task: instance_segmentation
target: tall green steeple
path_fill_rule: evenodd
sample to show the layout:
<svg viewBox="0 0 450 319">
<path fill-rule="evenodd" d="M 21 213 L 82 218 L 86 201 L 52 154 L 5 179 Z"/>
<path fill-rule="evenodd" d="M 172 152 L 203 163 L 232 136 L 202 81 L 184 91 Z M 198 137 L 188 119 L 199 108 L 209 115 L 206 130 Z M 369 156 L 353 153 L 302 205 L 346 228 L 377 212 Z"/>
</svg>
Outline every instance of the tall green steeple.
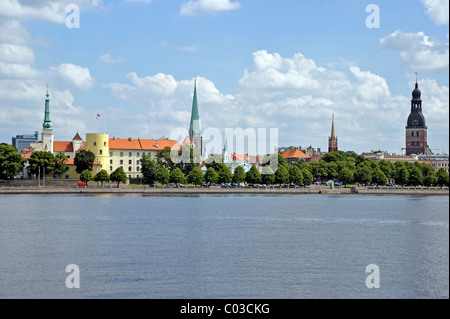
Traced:
<svg viewBox="0 0 450 319">
<path fill-rule="evenodd" d="M 194 92 L 193 101 L 191 115 L 190 125 L 189 134 L 191 141 L 193 141 L 193 138 L 201 136 L 201 128 L 199 114 L 198 109 L 197 94 L 196 85 L 196 81 L 195 79 Z"/>
<path fill-rule="evenodd" d="M 49 98 L 48 87 L 49 86 L 47 83 L 47 90 L 45 104 L 45 116 L 43 126 L 44 129 L 52 129 L 52 123 L 50 117 L 50 107 L 49 102 L 50 102 Z"/>
<path fill-rule="evenodd" d="M 193 100 L 191 116 L 189 132 L 189 137 L 192 143 L 192 146 L 197 150 L 199 154 L 203 154 L 203 147 L 201 131 L 201 124 L 198 109 L 197 95 L 196 84 L 196 79 L 195 79 Z"/>
</svg>

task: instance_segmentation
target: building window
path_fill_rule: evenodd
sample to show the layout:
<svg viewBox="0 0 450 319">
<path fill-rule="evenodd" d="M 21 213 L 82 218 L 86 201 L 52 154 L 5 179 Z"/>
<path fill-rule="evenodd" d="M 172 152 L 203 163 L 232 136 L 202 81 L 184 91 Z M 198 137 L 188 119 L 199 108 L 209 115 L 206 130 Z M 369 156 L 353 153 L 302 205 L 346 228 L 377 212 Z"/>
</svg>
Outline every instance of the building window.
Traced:
<svg viewBox="0 0 450 319">
<path fill-rule="evenodd" d="M 143 152 L 142 154 L 144 157 L 145 153 L 145 152 Z"/>
<path fill-rule="evenodd" d="M 108 143 L 104 142 L 104 146 L 107 146 L 107 144 Z"/>
<path fill-rule="evenodd" d="M 65 175 L 65 179 L 69 179 L 69 175 Z"/>
<path fill-rule="evenodd" d="M 129 165 L 132 165 L 132 160 L 129 160 Z"/>
<path fill-rule="evenodd" d="M 110 152 L 110 156 L 112 157 L 113 156 L 113 152 Z"/>
<path fill-rule="evenodd" d="M 131 172 L 132 171 L 132 167 L 130 166 L 129 165 L 128 171 Z"/>
<path fill-rule="evenodd" d="M 96 142 L 93 142 L 93 145 L 96 146 Z"/>
<path fill-rule="evenodd" d="M 123 164 L 123 160 L 120 160 L 120 164 L 122 165 Z"/>
<path fill-rule="evenodd" d="M 102 150 L 101 151 L 100 149 L 99 154 L 102 155 Z"/>
<path fill-rule="evenodd" d="M 113 160 L 110 160 L 110 164 L 113 164 Z"/>
<path fill-rule="evenodd" d="M 139 166 L 136 168 L 136 171 L 138 171 L 138 173 L 140 169 Z"/>
<path fill-rule="evenodd" d="M 418 131 L 416 134 L 417 138 L 418 137 L 420 136 L 420 132 Z"/>
<path fill-rule="evenodd" d="M 137 152 L 137 157 L 140 157 L 140 152 Z"/>
<path fill-rule="evenodd" d="M 113 167 L 111 165 L 110 167 L 110 171 L 113 171 Z"/>
<path fill-rule="evenodd" d="M 415 145 L 414 141 L 413 143 L 412 141 L 411 146 L 414 147 Z"/>
<path fill-rule="evenodd" d="M 414 131 L 412 131 L 412 137 L 414 137 Z"/>
<path fill-rule="evenodd" d="M 123 157 L 124 155 L 124 153 L 122 152 L 120 152 L 120 156 Z"/>
<path fill-rule="evenodd" d="M 137 160 L 136 163 L 138 166 L 140 164 L 140 160 Z"/>
<path fill-rule="evenodd" d="M 420 143 L 418 142 L 416 142 L 416 146 L 420 146 Z"/>
<path fill-rule="evenodd" d="M 132 157 L 132 152 L 129 152 L 129 155 L 127 156 Z"/>
</svg>

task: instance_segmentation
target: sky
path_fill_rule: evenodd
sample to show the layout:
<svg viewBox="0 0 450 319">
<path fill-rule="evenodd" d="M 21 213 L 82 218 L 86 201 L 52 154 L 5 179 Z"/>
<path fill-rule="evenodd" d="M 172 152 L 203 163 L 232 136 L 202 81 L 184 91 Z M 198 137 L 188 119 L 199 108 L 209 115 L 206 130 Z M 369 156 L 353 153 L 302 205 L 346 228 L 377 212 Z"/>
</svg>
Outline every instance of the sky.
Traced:
<svg viewBox="0 0 450 319">
<path fill-rule="evenodd" d="M 278 129 L 278 146 L 311 146 L 327 150 L 333 113 L 335 118 L 339 149 L 358 153 L 380 150 L 403 155 L 405 144 L 405 126 L 410 110 L 411 93 L 417 76 L 422 95 L 423 111 L 428 127 L 428 144 L 434 153 L 449 153 L 449 0 L 323 0 L 319 1 L 279 0 L 0 0 L 0 142 L 11 143 L 12 136 L 42 131 L 46 90 L 49 83 L 51 115 L 55 140 L 68 141 L 78 132 L 84 139 L 86 133 L 107 132 L 110 137 L 152 139 L 171 136 L 175 130 L 189 127 L 194 83 L 196 77 L 199 111 L 203 130 L 214 129 L 224 133 L 226 128 L 237 129 Z M 74 18 L 75 11 L 65 9 L 74 4 L 79 7 L 79 26 Z"/>
</svg>

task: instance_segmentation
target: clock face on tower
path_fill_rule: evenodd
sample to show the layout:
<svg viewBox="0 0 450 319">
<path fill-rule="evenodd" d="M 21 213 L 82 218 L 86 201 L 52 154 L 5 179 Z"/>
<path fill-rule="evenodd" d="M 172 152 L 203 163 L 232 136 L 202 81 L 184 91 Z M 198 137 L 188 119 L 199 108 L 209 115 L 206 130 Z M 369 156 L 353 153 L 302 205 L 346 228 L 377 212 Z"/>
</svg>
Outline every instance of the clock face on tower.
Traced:
<svg viewBox="0 0 450 319">
<path fill-rule="evenodd" d="M 411 123 L 415 126 L 417 126 L 419 123 L 419 121 L 417 120 L 415 120 Z"/>
</svg>

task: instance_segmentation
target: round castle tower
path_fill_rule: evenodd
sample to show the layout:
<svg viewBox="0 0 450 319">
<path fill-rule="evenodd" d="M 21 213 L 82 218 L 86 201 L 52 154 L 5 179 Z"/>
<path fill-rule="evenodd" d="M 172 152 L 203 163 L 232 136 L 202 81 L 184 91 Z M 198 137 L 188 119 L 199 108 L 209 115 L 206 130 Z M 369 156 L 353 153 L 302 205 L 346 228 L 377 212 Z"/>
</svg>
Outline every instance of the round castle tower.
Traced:
<svg viewBox="0 0 450 319">
<path fill-rule="evenodd" d="M 93 152 L 95 155 L 95 159 L 100 165 L 100 169 L 105 169 L 106 171 L 110 160 L 109 151 L 109 134 L 103 133 L 86 133 L 86 150 Z"/>
</svg>

